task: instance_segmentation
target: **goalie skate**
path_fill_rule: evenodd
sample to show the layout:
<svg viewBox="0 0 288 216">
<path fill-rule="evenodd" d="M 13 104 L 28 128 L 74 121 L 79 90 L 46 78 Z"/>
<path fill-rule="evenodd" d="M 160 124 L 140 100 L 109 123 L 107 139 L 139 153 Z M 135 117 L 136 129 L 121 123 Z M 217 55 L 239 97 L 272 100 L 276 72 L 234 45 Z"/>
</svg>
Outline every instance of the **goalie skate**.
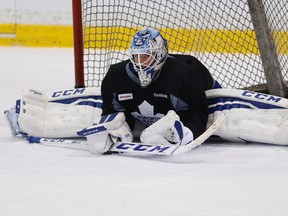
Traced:
<svg viewBox="0 0 288 216">
<path fill-rule="evenodd" d="M 9 109 L 11 110 L 6 110 L 4 111 L 4 115 L 9 127 L 10 131 L 13 136 L 22 135 L 26 135 L 20 128 L 17 122 L 18 116 L 17 112 L 16 114 L 16 109 L 14 108 Z"/>
</svg>

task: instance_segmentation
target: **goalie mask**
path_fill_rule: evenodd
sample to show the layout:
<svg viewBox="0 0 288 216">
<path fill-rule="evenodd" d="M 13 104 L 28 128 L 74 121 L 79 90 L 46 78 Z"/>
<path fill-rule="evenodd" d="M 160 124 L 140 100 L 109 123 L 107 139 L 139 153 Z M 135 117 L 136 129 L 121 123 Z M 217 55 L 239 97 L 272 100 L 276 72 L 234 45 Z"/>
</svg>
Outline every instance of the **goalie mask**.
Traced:
<svg viewBox="0 0 288 216">
<path fill-rule="evenodd" d="M 157 71 L 160 71 L 166 59 L 168 52 L 168 47 L 167 42 L 162 36 L 159 31 L 151 28 L 145 28 L 145 29 L 138 31 L 134 36 L 131 43 L 130 50 L 130 59 L 133 64 L 135 70 L 138 74 L 141 86 L 146 86 L 150 84 L 154 77 Z"/>
</svg>

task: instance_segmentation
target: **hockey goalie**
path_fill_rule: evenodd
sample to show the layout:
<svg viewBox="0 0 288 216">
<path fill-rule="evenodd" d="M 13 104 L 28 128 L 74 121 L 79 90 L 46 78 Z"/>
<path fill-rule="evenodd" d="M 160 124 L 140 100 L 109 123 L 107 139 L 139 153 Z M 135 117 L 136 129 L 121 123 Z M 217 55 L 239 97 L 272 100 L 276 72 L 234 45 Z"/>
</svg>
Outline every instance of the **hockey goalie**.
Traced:
<svg viewBox="0 0 288 216">
<path fill-rule="evenodd" d="M 130 59 L 111 65 L 107 73 L 102 81 L 101 90 L 97 88 L 87 88 L 55 91 L 46 93 L 35 90 L 25 90 L 15 107 L 5 113 L 13 135 L 22 135 L 33 141 L 31 137 L 50 138 L 70 138 L 85 137 L 91 153 L 104 153 L 108 151 L 136 151 L 140 152 L 174 154 L 192 149 L 199 145 L 212 134 L 232 142 L 253 142 L 283 145 L 288 145 L 288 136 L 286 132 L 288 128 L 288 104 L 287 99 L 260 93 L 242 90 L 222 89 L 219 83 L 215 81 L 206 67 L 192 55 L 168 54 L 168 43 L 158 30 L 150 28 L 143 28 L 133 36 L 130 47 Z M 137 138 L 139 142 L 133 142 Z"/>
</svg>

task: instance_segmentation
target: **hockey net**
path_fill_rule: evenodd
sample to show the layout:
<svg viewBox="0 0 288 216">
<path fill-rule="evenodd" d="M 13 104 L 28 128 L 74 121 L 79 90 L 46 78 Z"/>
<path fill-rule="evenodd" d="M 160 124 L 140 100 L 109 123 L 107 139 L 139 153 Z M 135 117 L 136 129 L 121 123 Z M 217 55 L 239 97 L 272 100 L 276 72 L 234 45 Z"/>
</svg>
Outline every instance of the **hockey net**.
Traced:
<svg viewBox="0 0 288 216">
<path fill-rule="evenodd" d="M 110 65 L 129 58 L 127 50 L 135 31 L 141 29 L 143 26 L 157 28 L 168 41 L 169 53 L 177 53 L 190 54 L 198 58 L 210 71 L 216 80 L 221 83 L 224 88 L 245 88 L 267 83 L 264 71 L 263 62 L 261 58 L 255 33 L 248 4 L 246 0 L 235 1 L 231 0 L 161 0 L 81 0 L 81 18 L 83 34 L 83 57 L 83 71 L 76 71 L 76 83 L 78 74 L 84 73 L 84 86 L 100 86 L 102 80 Z M 276 60 L 279 64 L 281 76 L 275 78 L 286 80 L 288 75 L 288 35 L 287 31 L 288 15 L 288 5 L 286 0 L 253 0 L 257 7 L 257 2 L 262 2 L 267 20 L 269 33 L 274 42 L 277 59 Z M 74 5 L 78 0 L 74 0 Z"/>
</svg>

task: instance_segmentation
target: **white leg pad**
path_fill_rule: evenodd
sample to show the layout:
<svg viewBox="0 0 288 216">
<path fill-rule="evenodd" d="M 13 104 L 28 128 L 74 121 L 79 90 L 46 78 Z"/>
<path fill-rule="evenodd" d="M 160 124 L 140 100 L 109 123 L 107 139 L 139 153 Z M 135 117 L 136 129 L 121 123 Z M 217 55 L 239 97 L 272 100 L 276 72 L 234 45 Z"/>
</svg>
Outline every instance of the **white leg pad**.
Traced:
<svg viewBox="0 0 288 216">
<path fill-rule="evenodd" d="M 18 123 L 21 129 L 26 133 L 32 136 L 51 138 L 78 137 L 77 131 L 90 126 L 94 123 L 95 119 L 101 116 L 102 110 L 100 106 L 90 106 L 90 104 L 102 104 L 102 100 L 95 99 L 96 91 L 94 96 L 92 91 L 85 89 L 80 92 L 78 96 L 77 94 L 71 95 L 65 95 L 60 97 L 52 96 L 58 94 L 54 93 L 44 93 L 32 90 L 25 90 L 21 99 L 20 113 L 19 114 Z M 61 103 L 62 100 L 71 101 L 71 103 Z"/>
<path fill-rule="evenodd" d="M 236 109 L 224 111 L 226 112 L 228 117 L 226 119 L 216 132 L 215 134 L 229 141 L 236 142 L 251 142 L 273 144 L 288 145 L 288 109 L 253 109 L 255 110 L 247 109 Z M 214 121 L 221 112 L 217 111 L 212 115 L 209 116 L 209 121 L 208 126 Z"/>
</svg>

